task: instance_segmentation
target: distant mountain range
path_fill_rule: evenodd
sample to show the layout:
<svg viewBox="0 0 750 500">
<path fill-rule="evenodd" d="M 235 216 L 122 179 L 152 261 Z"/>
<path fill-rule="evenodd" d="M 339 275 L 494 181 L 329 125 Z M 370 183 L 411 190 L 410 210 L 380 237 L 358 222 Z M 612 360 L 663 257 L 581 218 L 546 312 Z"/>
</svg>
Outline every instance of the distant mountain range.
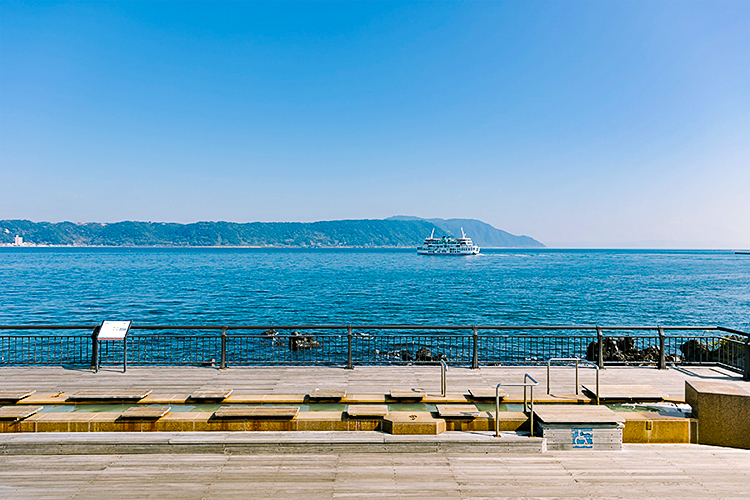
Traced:
<svg viewBox="0 0 750 500">
<path fill-rule="evenodd" d="M 424 219 L 406 216 L 397 216 L 382 220 L 346 220 L 305 223 L 291 222 L 262 222 L 244 223 L 222 222 L 200 222 L 189 224 L 127 221 L 114 223 L 33 222 L 26 220 L 0 220 L 0 244 L 12 244 L 16 235 L 22 236 L 25 243 L 35 245 L 106 246 L 241 246 L 272 247 L 417 247 L 434 229 L 436 236 L 448 235 L 459 236 L 461 226 L 479 247 L 544 247 L 541 243 L 527 236 L 515 236 L 478 220 L 464 219 Z"/>
<path fill-rule="evenodd" d="M 517 236 L 494 227 L 484 222 L 474 219 L 442 219 L 436 218 L 426 219 L 410 216 L 394 216 L 385 220 L 406 221 L 425 221 L 431 223 L 437 228 L 436 235 L 446 234 L 455 237 L 460 237 L 462 228 L 475 244 L 481 247 L 508 248 L 518 248 L 545 247 L 542 243 L 528 236 Z"/>
</svg>

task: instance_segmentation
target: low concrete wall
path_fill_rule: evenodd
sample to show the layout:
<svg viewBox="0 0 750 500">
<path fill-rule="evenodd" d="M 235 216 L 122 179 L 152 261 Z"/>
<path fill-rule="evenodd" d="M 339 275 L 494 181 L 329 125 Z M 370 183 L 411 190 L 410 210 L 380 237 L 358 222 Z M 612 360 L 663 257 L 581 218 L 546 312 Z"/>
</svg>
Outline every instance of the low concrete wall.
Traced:
<svg viewBox="0 0 750 500">
<path fill-rule="evenodd" d="M 724 382 L 700 381 L 685 381 L 685 400 L 692 408 L 693 414 L 698 420 L 698 443 L 703 444 L 750 449 L 750 394 L 738 385 Z"/>
</svg>

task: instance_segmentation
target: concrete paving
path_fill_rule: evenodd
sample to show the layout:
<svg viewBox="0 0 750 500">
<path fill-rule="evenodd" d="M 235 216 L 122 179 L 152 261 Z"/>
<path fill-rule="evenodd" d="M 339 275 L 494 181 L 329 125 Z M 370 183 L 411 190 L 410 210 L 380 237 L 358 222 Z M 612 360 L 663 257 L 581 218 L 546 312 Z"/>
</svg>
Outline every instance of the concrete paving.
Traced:
<svg viewBox="0 0 750 500">
<path fill-rule="evenodd" d="M 426 366 L 356 367 L 352 371 L 338 367 L 284 367 L 233 367 L 225 370 L 203 367 L 131 367 L 124 374 L 116 367 L 106 367 L 98 373 L 85 369 L 68 369 L 57 367 L 2 367 L 0 371 L 4 391 L 34 389 L 40 392 L 73 392 L 81 390 L 152 390 L 161 394 L 189 394 L 201 390 L 232 389 L 234 394 L 305 394 L 320 390 L 345 390 L 350 394 L 387 394 L 393 387 L 416 388 L 423 389 L 429 394 L 440 394 L 440 366 Z M 750 390 L 750 382 L 742 381 L 739 374 L 721 368 L 708 366 L 704 367 L 682 367 L 659 370 L 652 367 L 610 367 L 600 371 L 601 385 L 648 385 L 677 399 L 684 398 L 684 380 L 696 380 L 737 383 Z M 546 367 L 483 367 L 476 370 L 452 367 L 448 371 L 448 393 L 468 393 L 470 388 L 493 388 L 500 382 L 522 382 L 525 373 L 532 375 L 541 385 L 535 390 L 535 396 L 546 393 Z M 552 367 L 552 394 L 575 394 L 574 367 Z M 581 367 L 580 384 L 591 385 L 595 378 L 594 369 Z M 511 395 L 522 393 L 522 388 L 506 387 L 507 392 Z"/>
<path fill-rule="evenodd" d="M 356 454 L 351 453 L 238 455 L 234 454 L 0 456 L 0 498 L 36 500 L 83 500 L 156 499 L 205 500 L 227 498 L 302 498 L 306 500 L 363 498 L 460 499 L 557 499 L 561 498 L 632 499 L 672 498 L 691 499 L 750 499 L 750 451 L 694 445 L 626 445 L 621 452 L 550 452 L 538 455 L 496 454 L 486 455 L 443 452 Z"/>
</svg>

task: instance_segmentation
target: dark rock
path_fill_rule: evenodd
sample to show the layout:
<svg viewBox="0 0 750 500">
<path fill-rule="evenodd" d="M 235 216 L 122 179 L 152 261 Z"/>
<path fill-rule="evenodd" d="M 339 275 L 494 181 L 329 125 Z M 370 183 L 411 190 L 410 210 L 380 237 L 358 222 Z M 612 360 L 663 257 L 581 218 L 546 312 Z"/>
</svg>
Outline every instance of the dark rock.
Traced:
<svg viewBox="0 0 750 500">
<path fill-rule="evenodd" d="M 712 362 L 717 360 L 718 348 L 716 351 L 712 351 L 708 346 L 697 340 L 693 339 L 687 341 L 680 346 L 680 349 L 684 356 L 684 360 L 687 362 Z"/>
<path fill-rule="evenodd" d="M 320 347 L 323 345 L 321 341 L 316 340 L 312 335 L 302 333 L 294 330 L 290 335 L 289 340 L 289 349 L 292 351 L 307 350 Z"/>
<path fill-rule="evenodd" d="M 279 342 L 279 332 L 278 332 L 272 328 L 271 328 L 267 330 L 263 330 L 260 334 L 261 338 L 263 338 L 267 340 L 272 340 L 274 344 L 282 343 L 283 345 L 283 342 Z"/>
<path fill-rule="evenodd" d="M 385 354 L 386 358 L 401 361 L 412 361 L 413 357 L 411 353 L 406 349 L 398 349 L 400 350 L 392 351 Z"/>
<path fill-rule="evenodd" d="M 260 337 L 266 340 L 271 340 L 273 345 L 284 345 L 285 341 L 279 332 L 274 329 L 269 329 L 260 333 Z"/>
<path fill-rule="evenodd" d="M 634 337 L 622 337 L 618 338 L 604 337 L 602 347 L 603 358 L 605 362 L 659 362 L 660 352 L 658 346 L 650 346 L 642 350 L 637 349 Z M 592 341 L 587 347 L 586 360 L 594 362 L 598 362 L 598 341 Z M 679 356 L 666 356 L 666 362 L 676 362 L 680 361 Z"/>
<path fill-rule="evenodd" d="M 443 354 L 433 355 L 430 349 L 426 347 L 420 347 L 417 351 L 415 355 L 415 360 L 419 362 L 433 362 L 443 360 L 447 360 L 447 357 Z"/>
<path fill-rule="evenodd" d="M 660 358 L 660 351 L 658 347 L 654 346 L 650 346 L 642 351 L 641 352 L 641 356 L 643 361 L 658 362 Z"/>
</svg>

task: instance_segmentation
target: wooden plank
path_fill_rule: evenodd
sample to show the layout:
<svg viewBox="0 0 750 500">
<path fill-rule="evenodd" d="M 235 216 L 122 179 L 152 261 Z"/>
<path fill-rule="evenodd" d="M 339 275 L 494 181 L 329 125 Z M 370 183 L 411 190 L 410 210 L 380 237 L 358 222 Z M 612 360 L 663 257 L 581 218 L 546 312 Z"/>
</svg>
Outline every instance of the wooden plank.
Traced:
<svg viewBox="0 0 750 500">
<path fill-rule="evenodd" d="M 296 417 L 300 409 L 298 406 L 252 406 L 244 407 L 230 406 L 225 406 L 220 408 L 214 413 L 214 417 L 219 418 L 266 418 L 289 419 Z"/>
<path fill-rule="evenodd" d="M 121 419 L 158 419 L 162 417 L 170 411 L 171 407 L 167 406 L 150 406 L 146 407 L 143 406 L 139 407 L 131 407 L 124 411 L 120 416 Z"/>
<path fill-rule="evenodd" d="M 452 405 L 437 405 L 437 410 L 440 417 L 445 418 L 477 418 L 480 414 L 475 405 L 466 405 L 454 404 Z"/>
<path fill-rule="evenodd" d="M 231 389 L 200 389 L 202 390 L 197 390 L 192 393 L 189 398 L 190 400 L 199 401 L 219 401 L 223 400 L 230 395 L 234 391 Z"/>
<path fill-rule="evenodd" d="M 14 403 L 35 393 L 35 390 L 0 390 L 0 401 L 8 401 Z"/>
<path fill-rule="evenodd" d="M 139 404 L 183 404 L 188 400 L 189 396 L 188 394 L 153 394 L 153 393 L 138 401 Z"/>
<path fill-rule="evenodd" d="M 534 413 L 538 419 L 546 424 L 569 424 L 573 425 L 596 424 L 615 424 L 624 422 L 624 419 L 617 413 L 604 406 L 592 405 L 537 405 L 534 409 Z"/>
<path fill-rule="evenodd" d="M 58 392 L 53 393 L 36 393 L 29 396 L 16 402 L 17 405 L 39 405 L 62 404 L 66 404 L 70 396 L 70 393 Z"/>
<path fill-rule="evenodd" d="M 324 389 L 316 389 L 311 393 L 309 394 L 309 398 L 312 399 L 339 400 L 346 397 L 346 390 Z"/>
<path fill-rule="evenodd" d="M 116 390 L 88 389 L 86 390 L 80 390 L 70 395 L 68 399 L 75 401 L 129 401 L 142 399 L 150 394 L 153 390 L 134 390 L 122 389 Z"/>
<path fill-rule="evenodd" d="M 389 413 L 389 409 L 387 405 L 357 404 L 359 405 L 347 405 L 347 415 L 354 417 L 381 417 L 385 416 Z"/>
<path fill-rule="evenodd" d="M 496 395 L 496 390 L 493 388 L 470 388 L 469 392 L 473 398 L 478 399 L 495 399 Z M 501 388 L 499 392 L 500 399 L 504 399 L 508 395 L 506 391 Z"/>
<path fill-rule="evenodd" d="M 391 389 L 389 394 L 391 398 L 396 399 L 423 399 L 426 395 L 426 391 L 421 389 L 409 388 L 394 388 L 396 389 Z"/>
<path fill-rule="evenodd" d="M 307 396 L 304 394 L 291 394 L 287 395 L 281 394 L 233 394 L 226 397 L 222 402 L 226 404 L 248 404 L 255 405 L 272 403 L 281 404 L 304 404 Z"/>
<path fill-rule="evenodd" d="M 342 398 L 341 402 L 351 404 L 381 404 L 386 402 L 387 396 L 386 394 L 353 394 L 347 393 L 346 397 Z"/>
<path fill-rule="evenodd" d="M 600 385 L 599 390 L 599 396 L 600 400 L 622 401 L 660 401 L 667 397 L 667 394 L 649 385 L 641 384 L 637 385 Z M 596 386 L 584 386 L 584 390 L 595 396 L 597 395 Z"/>
<path fill-rule="evenodd" d="M 11 419 L 14 420 L 18 420 L 26 418 L 42 410 L 43 406 L 4 406 L 0 408 L 0 419 L 5 420 Z"/>
<path fill-rule="evenodd" d="M 444 396 L 432 394 L 428 394 L 423 398 L 422 402 L 426 404 L 466 404 L 471 402 L 470 397 L 462 394 L 448 394 Z"/>
</svg>

